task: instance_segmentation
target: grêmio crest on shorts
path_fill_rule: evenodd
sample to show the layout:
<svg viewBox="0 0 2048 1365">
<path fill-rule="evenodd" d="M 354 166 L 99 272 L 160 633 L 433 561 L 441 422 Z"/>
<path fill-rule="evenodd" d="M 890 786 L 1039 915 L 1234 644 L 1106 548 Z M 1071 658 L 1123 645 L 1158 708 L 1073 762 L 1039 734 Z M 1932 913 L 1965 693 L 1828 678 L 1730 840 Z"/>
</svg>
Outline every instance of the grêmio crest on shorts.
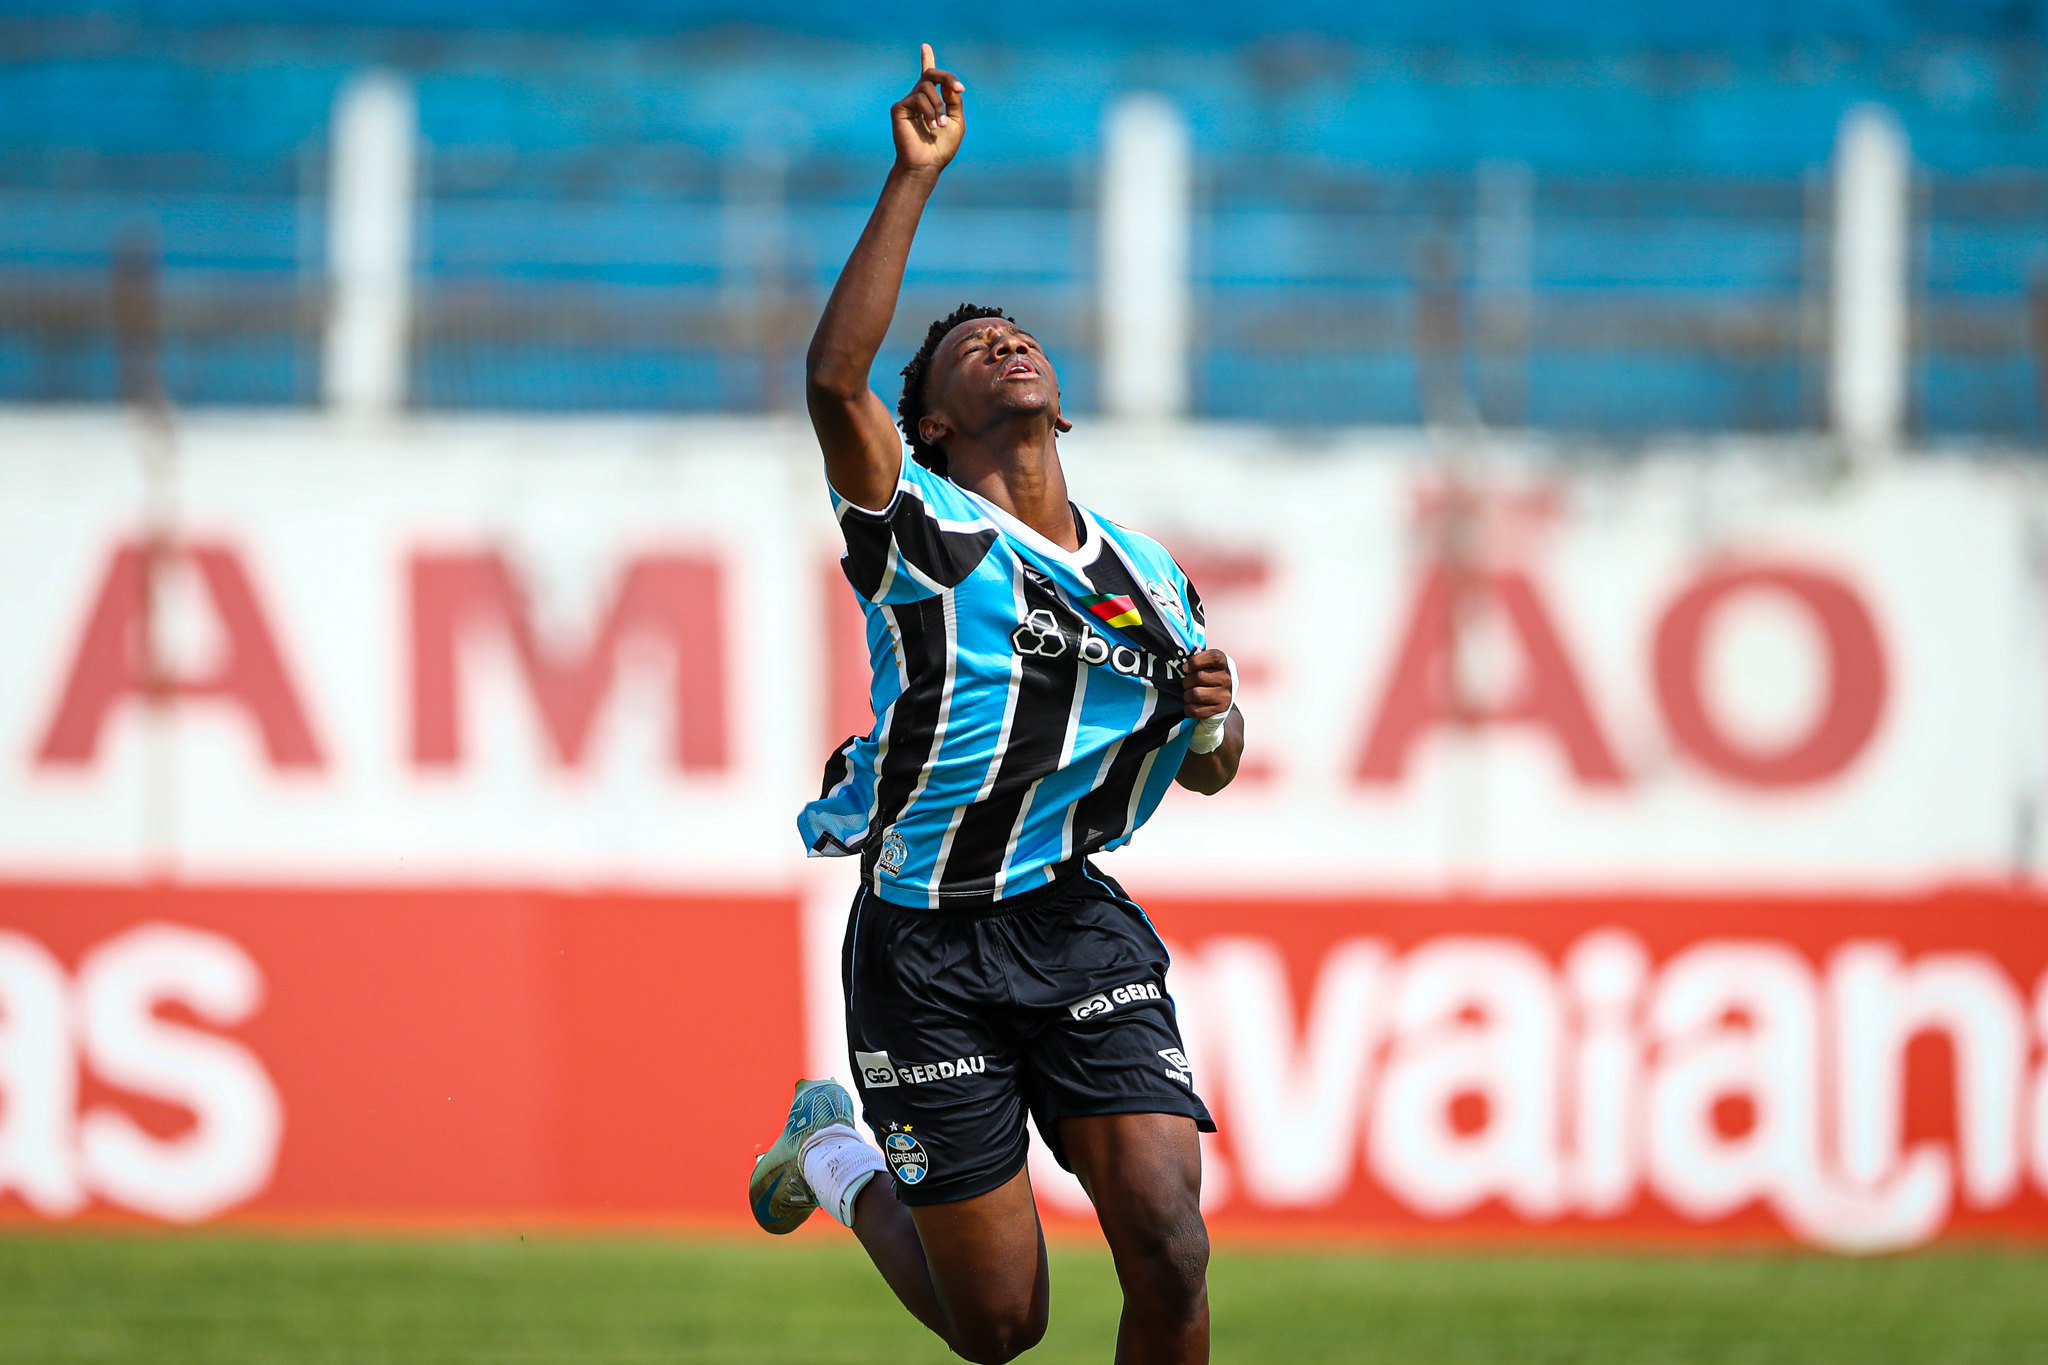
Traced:
<svg viewBox="0 0 2048 1365">
<path fill-rule="evenodd" d="M 875 725 L 869 735 L 849 738 L 828 759 L 821 795 L 799 815 L 798 830 L 811 856 L 862 855 L 864 884 L 883 899 L 909 906 L 976 905 L 1037 889 L 1090 853 L 1120 846 L 1152 814 L 1181 765 L 1192 723 L 1183 714 L 1182 684 L 1187 656 L 1205 645 L 1201 600 L 1172 556 L 1154 541 L 1075 505 L 1080 550 L 1070 553 L 987 501 L 906 457 L 891 504 L 871 512 L 832 494 L 847 550 L 841 565 L 864 611 Z"/>
</svg>

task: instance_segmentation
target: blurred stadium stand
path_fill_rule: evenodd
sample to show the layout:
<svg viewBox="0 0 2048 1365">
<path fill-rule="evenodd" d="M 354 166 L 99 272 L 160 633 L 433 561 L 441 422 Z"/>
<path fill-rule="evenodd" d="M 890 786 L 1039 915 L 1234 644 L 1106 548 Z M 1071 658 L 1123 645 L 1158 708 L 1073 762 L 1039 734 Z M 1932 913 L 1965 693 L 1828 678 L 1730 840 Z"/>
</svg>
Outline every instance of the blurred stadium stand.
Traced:
<svg viewBox="0 0 2048 1365">
<path fill-rule="evenodd" d="M 909 44 L 928 34 L 970 82 L 971 140 L 921 235 L 890 356 L 907 353 L 927 318 L 964 298 L 1005 304 L 1048 342 L 1078 412 L 1097 405 L 1096 181 L 1104 106 L 1121 91 L 1155 89 L 1188 111 L 1195 149 L 1195 415 L 1307 426 L 1421 421 L 1446 387 L 1484 421 L 1623 439 L 1671 429 L 1802 430 L 1825 421 L 1831 150 L 1843 110 L 1873 100 L 1899 116 L 1913 155 L 1909 429 L 1922 436 L 2040 444 L 2048 363 L 2048 1 L 1930 5 L 1812 0 L 1689 7 L 1484 0 L 1463 6 L 1039 5 L 1028 45 L 1002 42 L 1011 15 L 949 10 L 890 23 L 805 0 L 733 25 L 711 4 L 189 2 L 15 7 L 0 22 L 0 401 L 105 402 L 119 389 L 110 263 L 123 248 L 161 254 L 164 385 L 180 404 L 312 404 L 325 307 L 327 134 L 335 92 L 356 71 L 389 66 L 415 82 L 422 144 L 409 401 L 424 408 L 774 410 L 800 403 L 799 361 L 812 319 L 871 202 L 888 151 L 880 111 L 907 85 Z M 1432 354 L 1457 361 L 1431 382 Z"/>
</svg>

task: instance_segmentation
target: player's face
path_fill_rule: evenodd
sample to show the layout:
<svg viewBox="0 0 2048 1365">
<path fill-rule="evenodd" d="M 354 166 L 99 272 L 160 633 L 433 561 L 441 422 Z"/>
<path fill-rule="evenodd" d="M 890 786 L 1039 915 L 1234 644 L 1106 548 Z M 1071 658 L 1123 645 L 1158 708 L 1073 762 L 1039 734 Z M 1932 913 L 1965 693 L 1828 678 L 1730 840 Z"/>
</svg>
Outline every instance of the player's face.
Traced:
<svg viewBox="0 0 2048 1365">
<path fill-rule="evenodd" d="M 930 408 L 957 429 L 974 430 L 1009 413 L 1058 412 L 1059 392 L 1054 368 L 1035 338 L 1012 323 L 999 319 L 972 319 L 951 330 L 934 354 Z"/>
</svg>

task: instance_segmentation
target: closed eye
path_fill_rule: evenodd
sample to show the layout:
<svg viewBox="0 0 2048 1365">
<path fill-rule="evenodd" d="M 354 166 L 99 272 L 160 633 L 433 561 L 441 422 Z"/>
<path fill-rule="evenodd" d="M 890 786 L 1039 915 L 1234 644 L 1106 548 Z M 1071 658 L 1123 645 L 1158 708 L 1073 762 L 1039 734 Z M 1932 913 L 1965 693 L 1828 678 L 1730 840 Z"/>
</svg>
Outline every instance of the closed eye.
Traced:
<svg viewBox="0 0 2048 1365">
<path fill-rule="evenodd" d="M 956 349 L 956 359 L 965 361 L 977 353 L 991 354 L 993 347 L 992 336 L 1001 336 L 1006 334 L 979 333 L 962 340 Z M 1019 349 L 1040 356 L 1045 353 L 1034 337 L 1020 331 L 1007 334 L 1021 343 Z"/>
</svg>

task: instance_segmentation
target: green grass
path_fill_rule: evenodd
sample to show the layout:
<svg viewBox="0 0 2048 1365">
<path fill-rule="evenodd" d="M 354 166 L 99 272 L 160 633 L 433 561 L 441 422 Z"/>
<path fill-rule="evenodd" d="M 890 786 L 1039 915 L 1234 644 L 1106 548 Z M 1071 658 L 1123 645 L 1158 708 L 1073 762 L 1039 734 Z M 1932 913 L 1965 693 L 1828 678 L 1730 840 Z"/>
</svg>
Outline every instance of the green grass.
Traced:
<svg viewBox="0 0 2048 1365">
<path fill-rule="evenodd" d="M 9 1362 L 313 1363 L 544 1362 L 914 1365 L 951 1359 L 894 1304 L 851 1242 L 839 1236 L 784 1243 L 547 1235 L 409 1239 L 17 1233 L 0 1237 L 0 1359 Z M 1218 1362 L 1353 1363 L 1574 1362 L 1656 1365 L 1665 1362 L 2048 1363 L 2048 1255 L 1980 1250 L 1856 1262 L 1799 1254 L 1629 1255 L 1552 1252 L 1279 1253 L 1236 1250 L 1218 1253 L 1211 1278 Z M 1108 1361 L 1117 1310 L 1116 1290 L 1103 1254 L 1077 1249 L 1055 1252 L 1053 1331 L 1029 1362 Z"/>
</svg>

